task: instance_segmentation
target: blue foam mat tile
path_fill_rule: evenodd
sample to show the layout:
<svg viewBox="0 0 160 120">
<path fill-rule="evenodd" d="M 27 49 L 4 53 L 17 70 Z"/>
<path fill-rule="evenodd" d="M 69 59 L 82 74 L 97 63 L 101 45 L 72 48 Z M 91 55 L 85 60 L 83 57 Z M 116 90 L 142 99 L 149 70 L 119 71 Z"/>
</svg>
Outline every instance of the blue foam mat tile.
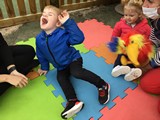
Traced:
<svg viewBox="0 0 160 120">
<path fill-rule="evenodd" d="M 115 104 L 115 103 L 111 101 L 118 97 L 124 98 L 126 95 L 126 93 L 124 92 L 127 88 L 131 88 L 132 89 L 136 88 L 137 84 L 132 82 L 128 82 L 123 79 L 123 77 L 121 77 L 115 78 L 111 76 L 111 72 L 113 65 L 106 64 L 104 59 L 96 57 L 94 52 L 92 51 L 91 51 L 86 54 L 81 54 L 83 58 L 84 64 L 83 66 L 87 69 L 95 73 L 101 77 L 103 79 L 110 84 L 111 88 L 110 95 L 110 101 L 105 105 L 103 105 L 99 104 L 98 99 L 98 92 L 97 88 L 93 85 L 85 81 L 71 77 L 71 80 L 77 94 L 78 99 L 84 102 L 85 105 L 82 111 L 77 114 L 78 115 L 73 118 L 76 120 L 86 120 L 91 118 L 92 117 L 96 120 L 102 116 L 102 115 L 100 112 L 101 109 L 105 106 L 109 107 L 107 108 L 112 108 Z M 55 69 L 51 71 L 50 70 L 46 77 L 48 78 L 47 79 L 45 82 L 47 85 L 52 84 L 55 89 L 53 92 L 54 95 L 57 96 L 61 95 L 64 99 L 65 100 L 66 100 L 64 95 L 56 79 L 56 71 Z M 65 105 L 65 103 L 62 104 Z"/>
</svg>

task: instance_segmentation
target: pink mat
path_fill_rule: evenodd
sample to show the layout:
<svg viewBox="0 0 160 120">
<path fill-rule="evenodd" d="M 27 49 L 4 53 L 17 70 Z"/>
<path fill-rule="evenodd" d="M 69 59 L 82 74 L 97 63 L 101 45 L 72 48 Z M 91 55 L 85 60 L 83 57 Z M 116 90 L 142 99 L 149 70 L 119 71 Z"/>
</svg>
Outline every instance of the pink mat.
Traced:
<svg viewBox="0 0 160 120">
<path fill-rule="evenodd" d="M 86 21 L 82 23 L 78 23 L 78 25 L 83 32 L 85 36 L 85 41 L 83 42 L 86 48 L 90 50 L 92 47 L 96 47 L 100 45 L 102 43 L 107 43 L 105 42 L 110 41 L 112 32 L 113 29 L 109 26 L 108 25 L 104 25 L 104 23 L 100 22 L 99 22 L 95 19 L 91 19 L 93 20 L 86 20 Z"/>
<path fill-rule="evenodd" d="M 98 119 L 101 120 L 160 120 L 160 115 L 158 112 L 158 103 L 160 99 L 160 97 L 158 96 L 154 96 L 144 92 L 139 86 L 134 90 L 128 89 L 125 91 L 128 95 L 124 98 L 122 99 L 119 97 L 118 97 L 112 101 L 116 103 L 116 104 L 113 108 L 109 110 L 107 107 L 105 107 L 100 111 L 102 114 L 101 118 Z M 85 41 L 83 43 L 86 48 L 95 52 L 97 57 L 102 57 L 104 58 L 106 63 L 108 64 L 112 64 L 116 57 L 116 54 L 111 53 L 106 46 L 105 46 L 107 42 L 111 40 L 111 36 L 113 29 L 109 26 L 105 25 L 102 23 L 94 19 L 90 20 L 88 20 L 83 23 L 80 23 L 78 24 L 80 28 L 84 33 L 85 37 Z M 92 117 L 90 120 L 94 120 Z"/>
<path fill-rule="evenodd" d="M 106 107 L 101 110 L 101 113 L 104 115 L 98 120 L 160 120 L 160 114 L 159 114 L 157 109 L 158 103 L 160 97 L 158 96 L 154 96 L 146 93 L 138 86 L 135 90 L 127 89 L 126 92 L 128 95 L 123 99 L 119 98 L 119 97 L 114 100 L 113 102 L 114 102 L 117 104 L 110 110 Z"/>
</svg>

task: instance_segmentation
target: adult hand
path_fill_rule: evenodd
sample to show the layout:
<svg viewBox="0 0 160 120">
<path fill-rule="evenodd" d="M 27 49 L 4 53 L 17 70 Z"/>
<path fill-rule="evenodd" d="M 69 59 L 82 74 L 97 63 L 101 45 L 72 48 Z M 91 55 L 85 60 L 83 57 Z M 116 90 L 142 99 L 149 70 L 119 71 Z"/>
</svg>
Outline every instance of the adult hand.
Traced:
<svg viewBox="0 0 160 120">
<path fill-rule="evenodd" d="M 13 71 L 9 74 L 22 77 L 27 80 L 29 79 L 24 75 L 20 73 L 16 70 Z"/>
<path fill-rule="evenodd" d="M 23 77 L 14 75 L 9 74 L 11 75 L 5 75 L 6 81 L 7 82 L 13 85 L 13 86 L 21 88 L 27 85 L 28 84 L 28 80 Z"/>
<path fill-rule="evenodd" d="M 46 75 L 48 71 L 44 70 L 43 70 L 39 68 L 38 71 L 39 75 L 41 76 L 42 75 Z"/>
<path fill-rule="evenodd" d="M 60 15 L 59 14 L 58 18 L 62 25 L 63 24 L 70 18 L 68 17 L 70 17 L 68 12 L 66 11 L 68 10 L 63 10 L 65 11 L 62 11 Z"/>
</svg>

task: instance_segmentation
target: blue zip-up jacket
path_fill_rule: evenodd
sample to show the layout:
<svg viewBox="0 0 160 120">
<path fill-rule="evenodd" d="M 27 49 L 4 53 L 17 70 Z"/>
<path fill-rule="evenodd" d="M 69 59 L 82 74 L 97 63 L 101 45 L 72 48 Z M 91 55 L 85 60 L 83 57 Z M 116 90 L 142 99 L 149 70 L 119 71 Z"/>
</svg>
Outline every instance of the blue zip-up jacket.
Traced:
<svg viewBox="0 0 160 120">
<path fill-rule="evenodd" d="M 52 34 L 47 35 L 45 31 L 41 31 L 41 33 L 36 36 L 36 53 L 38 58 L 41 65 L 41 69 L 44 70 L 49 70 L 49 63 L 53 63 L 51 64 L 58 70 L 62 70 L 66 68 L 69 64 L 81 57 L 81 56 L 78 50 L 77 50 L 71 45 L 74 45 L 82 43 L 84 40 L 84 35 L 77 25 L 74 21 L 73 19 L 68 19 L 63 25 L 64 28 L 58 28 L 51 33 Z"/>
</svg>

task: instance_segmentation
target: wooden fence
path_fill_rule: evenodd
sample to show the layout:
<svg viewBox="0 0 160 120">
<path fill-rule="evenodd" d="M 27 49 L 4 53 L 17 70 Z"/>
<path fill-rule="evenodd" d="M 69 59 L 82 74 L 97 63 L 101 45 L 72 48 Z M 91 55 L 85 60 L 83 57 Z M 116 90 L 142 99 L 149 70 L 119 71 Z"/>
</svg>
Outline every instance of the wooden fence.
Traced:
<svg viewBox="0 0 160 120">
<path fill-rule="evenodd" d="M 58 7 L 63 9 L 72 10 L 84 8 L 97 5 L 104 4 L 108 4 L 112 1 L 110 0 L 0 0 L 0 28 L 16 25 L 18 24 L 22 24 L 28 22 L 35 21 L 39 20 L 42 11 L 44 7 L 45 6 L 50 4 L 54 4 L 56 1 Z M 113 1 L 115 0 L 111 0 Z"/>
<path fill-rule="evenodd" d="M 110 3 L 111 0 L 59 0 L 59 7 L 65 9 L 69 10 L 73 10 L 78 9 L 85 8 L 93 6 L 97 6 L 97 5 Z"/>
<path fill-rule="evenodd" d="M 43 11 L 44 6 L 50 4 L 50 0 L 1 0 L 0 3 L 0 28 L 6 27 L 10 26 L 24 23 L 28 22 L 35 21 L 39 20 L 41 13 L 42 9 Z"/>
</svg>

